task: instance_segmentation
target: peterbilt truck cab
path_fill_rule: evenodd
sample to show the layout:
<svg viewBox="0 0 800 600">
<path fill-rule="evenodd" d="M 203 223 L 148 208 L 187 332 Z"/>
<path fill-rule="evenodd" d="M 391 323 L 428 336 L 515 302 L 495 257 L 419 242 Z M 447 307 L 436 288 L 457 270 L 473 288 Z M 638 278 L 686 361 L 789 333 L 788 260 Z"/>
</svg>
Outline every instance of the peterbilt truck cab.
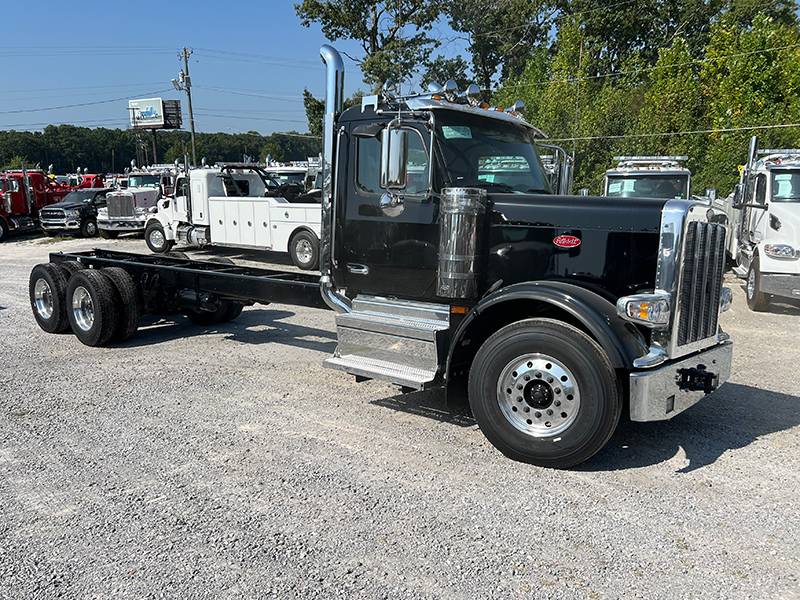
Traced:
<svg viewBox="0 0 800 600">
<path fill-rule="evenodd" d="M 524 119 L 520 102 L 505 110 L 482 103 L 477 85 L 460 92 L 452 81 L 425 93 L 401 96 L 387 86 L 381 94 L 363 99 L 360 105 L 343 110 L 344 68 L 340 53 L 326 44 L 320 52 L 327 69 L 323 146 L 320 275 L 191 260 L 162 254 L 141 255 L 103 250 L 71 254 L 51 254 L 51 264 L 37 266 L 31 276 L 31 305 L 37 321 L 48 331 L 65 327 L 56 307 L 63 294 L 51 293 L 68 261 L 91 269 L 71 272 L 62 297 L 70 327 L 84 343 L 93 347 L 135 332 L 136 311 L 180 311 L 205 324 L 233 319 L 246 304 L 275 302 L 333 310 L 338 347 L 322 364 L 355 377 L 356 381 L 383 380 L 407 390 L 444 389 L 449 402 L 465 401 L 486 438 L 508 458 L 563 469 L 588 460 L 608 442 L 625 410 L 633 421 L 666 421 L 714 391 L 729 378 L 732 346 L 718 319 L 730 302 L 730 291 L 722 287 L 726 228 L 709 220 L 708 205 L 687 199 L 591 197 L 554 194 L 536 148 L 544 134 Z M 124 289 L 138 292 L 140 300 L 121 318 L 100 288 L 114 284 L 126 272 Z M 298 385 L 318 394 L 318 384 L 299 372 Z M 91 312 L 81 307 L 86 297 L 92 299 Z"/>
<path fill-rule="evenodd" d="M 606 171 L 604 183 L 604 195 L 608 197 L 639 198 L 690 199 L 691 187 L 691 172 L 684 164 L 688 157 L 684 156 L 619 156 L 614 158 L 618 164 L 613 168 Z"/>
<path fill-rule="evenodd" d="M 747 163 L 741 171 L 740 181 L 732 194 L 721 203 L 731 225 L 728 252 L 736 264 L 734 272 L 746 281 L 746 294 L 749 307 L 756 311 L 767 310 L 773 298 L 800 299 L 800 149 L 769 149 L 759 150 L 757 138 L 753 136 Z"/>
<path fill-rule="evenodd" d="M 106 199 L 107 205 L 98 210 L 97 224 L 101 237 L 108 239 L 117 237 L 121 233 L 140 233 L 144 232 L 149 215 L 155 212 L 159 199 L 174 193 L 176 167 L 169 165 L 130 171 L 128 175 L 126 188 L 109 192 Z"/>
<path fill-rule="evenodd" d="M 307 270 L 318 268 L 321 209 L 319 202 L 306 196 L 302 183 L 279 179 L 271 172 L 253 163 L 220 163 L 216 166 L 193 169 L 178 177 L 176 197 L 159 200 L 155 213 L 150 215 L 146 224 L 145 241 L 153 252 L 161 253 L 169 251 L 176 243 L 193 247 L 219 246 L 288 252 L 295 266 Z M 300 173 L 301 178 L 305 173 L 305 168 Z"/>
</svg>

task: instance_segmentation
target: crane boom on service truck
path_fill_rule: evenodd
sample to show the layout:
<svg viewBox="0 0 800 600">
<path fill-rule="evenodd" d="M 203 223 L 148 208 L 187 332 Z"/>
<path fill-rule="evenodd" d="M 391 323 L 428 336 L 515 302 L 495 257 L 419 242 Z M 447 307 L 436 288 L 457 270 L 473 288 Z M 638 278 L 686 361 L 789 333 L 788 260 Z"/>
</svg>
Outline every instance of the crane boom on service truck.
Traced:
<svg viewBox="0 0 800 600">
<path fill-rule="evenodd" d="M 424 94 L 400 96 L 389 90 L 342 111 L 344 68 L 339 52 L 327 45 L 320 50 L 327 69 L 320 260 L 321 277 L 158 255 L 141 255 L 101 250 L 71 254 L 51 253 L 51 263 L 35 266 L 30 278 L 30 299 L 35 319 L 47 332 L 70 328 L 87 345 L 102 345 L 134 334 L 141 312 L 176 310 L 203 324 L 233 319 L 247 304 L 276 302 L 334 310 L 339 345 L 324 364 L 362 379 L 383 379 L 408 389 L 446 388 L 453 398 L 465 385 L 472 414 L 489 441 L 510 458 L 551 467 L 569 467 L 585 461 L 607 444 L 626 406 L 633 421 L 668 420 L 719 387 L 730 375 L 732 344 L 719 325 L 719 314 L 730 304 L 729 290 L 722 288 L 726 227 L 708 221 L 708 204 L 681 199 L 597 198 L 552 194 L 535 145 L 543 133 L 522 119 L 520 102 L 506 111 L 481 103 L 477 85 L 460 94 L 454 81 Z M 298 377 L 298 385 L 309 385 L 307 377 Z"/>
</svg>

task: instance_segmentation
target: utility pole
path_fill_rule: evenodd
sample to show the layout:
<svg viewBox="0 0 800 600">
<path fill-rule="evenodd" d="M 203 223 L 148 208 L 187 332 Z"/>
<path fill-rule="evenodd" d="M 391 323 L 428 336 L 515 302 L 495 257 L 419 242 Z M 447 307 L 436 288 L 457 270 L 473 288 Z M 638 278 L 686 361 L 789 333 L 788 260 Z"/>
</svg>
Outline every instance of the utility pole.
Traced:
<svg viewBox="0 0 800 600">
<path fill-rule="evenodd" d="M 176 90 L 181 91 L 185 91 L 187 96 L 189 117 L 191 136 L 192 160 L 193 165 L 196 164 L 195 127 L 193 115 L 191 89 L 191 79 L 189 73 L 189 58 L 192 53 L 191 49 L 184 47 L 178 55 L 179 59 L 183 59 L 183 69 L 180 71 L 178 79 L 173 79 L 172 83 Z"/>
</svg>

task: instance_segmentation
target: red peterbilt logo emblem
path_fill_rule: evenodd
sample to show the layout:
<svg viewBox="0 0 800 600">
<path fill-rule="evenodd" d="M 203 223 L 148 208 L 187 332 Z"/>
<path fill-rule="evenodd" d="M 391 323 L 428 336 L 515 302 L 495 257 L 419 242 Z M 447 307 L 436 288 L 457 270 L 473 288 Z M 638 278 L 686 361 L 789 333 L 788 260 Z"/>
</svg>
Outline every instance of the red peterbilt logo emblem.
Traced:
<svg viewBox="0 0 800 600">
<path fill-rule="evenodd" d="M 553 244 L 559 247 L 564 248 L 573 248 L 579 246 L 581 242 L 580 238 L 570 235 L 559 235 L 553 239 Z"/>
</svg>

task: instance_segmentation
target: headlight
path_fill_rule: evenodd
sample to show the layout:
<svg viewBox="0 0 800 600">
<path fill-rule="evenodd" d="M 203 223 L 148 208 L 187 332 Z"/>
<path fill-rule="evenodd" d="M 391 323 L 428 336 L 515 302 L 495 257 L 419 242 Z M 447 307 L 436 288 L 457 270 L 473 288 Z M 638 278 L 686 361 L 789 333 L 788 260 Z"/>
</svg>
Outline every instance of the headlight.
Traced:
<svg viewBox="0 0 800 600">
<path fill-rule="evenodd" d="M 653 328 L 662 327 L 668 324 L 670 319 L 670 302 L 669 297 L 665 292 L 650 294 L 637 294 L 620 298 L 617 303 L 617 313 L 624 319 Z"/>
<path fill-rule="evenodd" d="M 785 244 L 766 244 L 764 247 L 765 254 L 773 258 L 786 259 L 792 259 L 797 258 L 797 252 L 792 246 Z"/>
<path fill-rule="evenodd" d="M 77 218 L 81 215 L 80 214 L 79 210 L 66 210 L 65 212 L 65 216 L 69 218 Z"/>
<path fill-rule="evenodd" d="M 141 216 L 147 213 L 147 209 L 142 207 L 135 207 L 135 213 L 137 216 Z"/>
</svg>

